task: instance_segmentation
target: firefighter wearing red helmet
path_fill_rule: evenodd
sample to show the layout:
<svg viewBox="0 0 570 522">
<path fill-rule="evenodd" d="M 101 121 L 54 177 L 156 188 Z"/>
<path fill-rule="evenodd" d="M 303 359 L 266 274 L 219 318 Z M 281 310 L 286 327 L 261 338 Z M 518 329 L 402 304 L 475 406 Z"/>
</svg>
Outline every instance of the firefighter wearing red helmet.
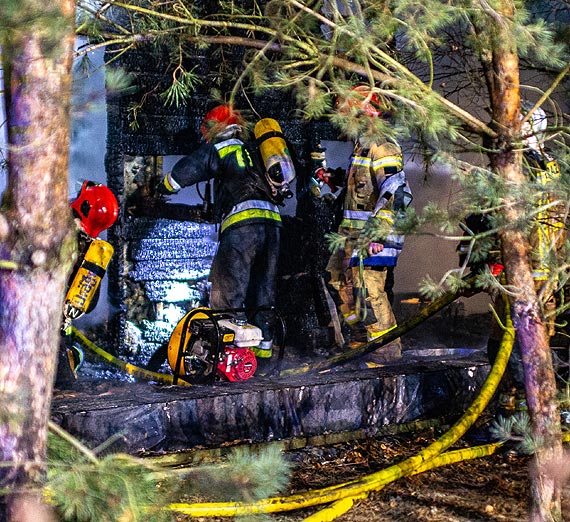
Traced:
<svg viewBox="0 0 570 522">
<path fill-rule="evenodd" d="M 379 117 L 383 113 L 381 101 L 377 93 L 370 89 L 370 87 L 366 85 L 357 85 L 351 89 L 351 91 L 346 97 L 342 97 L 337 100 L 337 110 L 342 113 L 362 114 L 373 117 Z"/>
<path fill-rule="evenodd" d="M 401 149 L 396 142 L 376 135 L 373 139 L 362 137 L 357 140 L 354 147 L 345 187 L 342 219 L 338 231 L 346 240 L 343 247 L 332 253 L 326 270 L 331 274 L 330 284 L 338 292 L 342 317 L 350 330 L 353 343 L 371 341 L 385 334 L 397 326 L 386 289 L 387 276 L 396 264 L 403 246 L 404 236 L 395 232 L 393 226 L 399 214 L 405 211 L 412 199 L 412 194 L 403 169 L 403 158 Z M 379 117 L 382 113 L 377 97 L 368 86 L 357 86 L 346 100 L 342 100 L 336 110 L 364 117 Z M 372 362 L 381 362 L 398 357 L 402 349 L 398 338 L 369 356 Z M 370 230 L 382 230 L 381 235 L 365 242 L 362 236 L 366 237 Z"/>
<path fill-rule="evenodd" d="M 166 174 L 158 188 L 160 194 L 173 194 L 184 188 L 202 181 L 214 180 L 214 213 L 220 224 L 218 249 L 213 262 L 209 278 L 211 282 L 210 305 L 214 310 L 247 308 L 253 312 L 244 318 L 262 330 L 263 340 L 259 347 L 253 349 L 257 356 L 267 360 L 272 356 L 273 331 L 277 265 L 279 250 L 281 219 L 279 208 L 260 172 L 256 167 L 246 144 L 242 139 L 244 120 L 239 112 L 229 105 L 220 105 L 208 112 L 204 118 L 200 130 L 206 142 L 194 152 L 178 161 L 170 172 Z"/>
</svg>

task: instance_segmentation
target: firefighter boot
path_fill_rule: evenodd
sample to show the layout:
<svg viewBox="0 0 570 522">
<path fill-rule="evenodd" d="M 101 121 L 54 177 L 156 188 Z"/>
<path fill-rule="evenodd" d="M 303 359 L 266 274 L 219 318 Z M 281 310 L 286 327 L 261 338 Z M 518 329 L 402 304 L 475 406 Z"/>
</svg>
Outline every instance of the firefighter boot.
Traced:
<svg viewBox="0 0 570 522">
<path fill-rule="evenodd" d="M 399 338 L 379 348 L 373 352 L 365 356 L 364 358 L 366 366 L 370 368 L 380 367 L 393 362 L 398 361 L 401 357 L 401 342 Z"/>
<path fill-rule="evenodd" d="M 368 366 L 371 367 L 383 366 L 384 364 L 393 362 L 401 358 L 402 347 L 400 338 L 398 338 L 380 347 L 376 350 L 366 356 L 366 361 Z M 376 325 L 372 325 L 367 328 L 367 341 L 371 342 L 382 337 L 397 326 L 395 325 L 388 329 L 383 331 L 379 331 Z"/>
<path fill-rule="evenodd" d="M 254 353 L 256 357 L 257 364 L 256 375 L 262 376 L 266 375 L 272 375 L 274 368 L 274 363 L 272 359 L 273 351 L 273 344 L 272 340 L 263 340 L 258 347 L 251 348 Z"/>
</svg>

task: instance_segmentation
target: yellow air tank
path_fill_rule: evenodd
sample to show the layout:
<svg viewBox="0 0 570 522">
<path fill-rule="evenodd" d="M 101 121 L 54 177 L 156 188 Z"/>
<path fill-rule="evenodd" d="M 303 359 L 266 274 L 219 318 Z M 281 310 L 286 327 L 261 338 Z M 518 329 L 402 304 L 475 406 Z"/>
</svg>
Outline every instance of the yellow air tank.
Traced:
<svg viewBox="0 0 570 522">
<path fill-rule="evenodd" d="M 88 311 L 90 306 L 114 252 L 114 250 L 111 244 L 101 239 L 94 239 L 90 244 L 67 292 L 64 305 L 64 315 L 68 323 L 78 318 Z"/>
<path fill-rule="evenodd" d="M 265 118 L 256 123 L 254 129 L 254 133 L 267 174 L 270 183 L 275 194 L 279 195 L 283 198 L 289 198 L 293 195 L 290 189 L 290 185 L 295 177 L 295 170 L 294 165 L 280 126 L 278 122 L 271 118 Z"/>
</svg>

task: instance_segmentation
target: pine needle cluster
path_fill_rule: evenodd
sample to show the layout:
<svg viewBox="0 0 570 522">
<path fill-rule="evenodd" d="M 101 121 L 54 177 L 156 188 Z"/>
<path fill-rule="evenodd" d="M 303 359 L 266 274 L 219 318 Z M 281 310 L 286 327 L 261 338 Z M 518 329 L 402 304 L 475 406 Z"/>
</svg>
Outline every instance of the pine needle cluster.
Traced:
<svg viewBox="0 0 570 522">
<path fill-rule="evenodd" d="M 505 416 L 499 415 L 492 423 L 490 429 L 491 435 L 500 442 L 507 442 L 515 448 L 519 452 L 523 454 L 534 454 L 542 442 L 533 435 L 531 427 L 529 414 L 525 412 L 519 412 L 513 415 Z"/>
<path fill-rule="evenodd" d="M 226 460 L 217 464 L 195 466 L 182 469 L 167 468 L 147 460 L 120 453 L 110 453 L 103 456 L 96 455 L 105 448 L 91 450 L 61 429 L 56 429 L 48 438 L 48 474 L 46 488 L 46 495 L 64 521 L 83 522 L 97 521 L 102 522 L 165 522 L 175 520 L 173 512 L 168 508 L 169 504 L 192 499 L 226 501 L 255 501 L 282 492 L 288 484 L 291 468 L 277 448 L 272 447 L 259 451 L 251 451 L 247 448 L 239 448 L 232 452 Z"/>
</svg>

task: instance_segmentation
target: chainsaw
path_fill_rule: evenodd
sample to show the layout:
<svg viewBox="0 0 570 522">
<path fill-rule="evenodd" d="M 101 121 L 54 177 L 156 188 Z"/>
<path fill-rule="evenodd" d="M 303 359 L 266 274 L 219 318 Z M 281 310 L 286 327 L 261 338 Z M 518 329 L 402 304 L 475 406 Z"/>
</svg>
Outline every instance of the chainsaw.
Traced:
<svg viewBox="0 0 570 522">
<path fill-rule="evenodd" d="M 168 362 L 176 382 L 178 378 L 194 383 L 214 382 L 219 379 L 234 382 L 245 381 L 253 376 L 257 368 L 257 359 L 251 348 L 259 345 L 263 337 L 260 329 L 231 313 L 215 312 L 207 308 L 197 308 L 187 313 L 178 323 L 169 339 L 167 353 Z"/>
</svg>

